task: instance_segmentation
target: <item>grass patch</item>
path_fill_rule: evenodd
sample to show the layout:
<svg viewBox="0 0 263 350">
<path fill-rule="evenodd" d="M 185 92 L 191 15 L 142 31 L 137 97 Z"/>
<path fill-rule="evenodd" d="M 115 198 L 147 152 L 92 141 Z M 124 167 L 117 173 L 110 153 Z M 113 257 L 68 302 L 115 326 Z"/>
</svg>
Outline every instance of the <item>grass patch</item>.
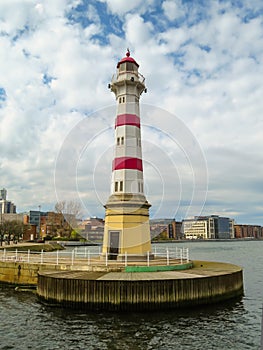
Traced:
<svg viewBox="0 0 263 350">
<path fill-rule="evenodd" d="M 55 242 L 53 243 L 54 242 L 47 244 L 42 243 L 36 244 L 27 244 L 23 245 L 1 246 L 0 248 L 1 250 L 6 249 L 6 251 L 16 251 L 14 250 L 21 251 L 28 251 L 28 250 L 37 252 L 41 252 L 42 250 L 45 252 L 50 252 L 58 250 L 64 250 L 64 247 L 63 247 L 59 244 Z"/>
</svg>

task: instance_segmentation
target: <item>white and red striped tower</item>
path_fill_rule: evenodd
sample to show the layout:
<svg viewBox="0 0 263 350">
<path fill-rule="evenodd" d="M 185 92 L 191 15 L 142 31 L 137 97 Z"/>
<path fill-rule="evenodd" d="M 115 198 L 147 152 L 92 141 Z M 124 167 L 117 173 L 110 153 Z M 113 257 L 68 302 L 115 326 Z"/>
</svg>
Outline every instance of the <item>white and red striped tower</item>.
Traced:
<svg viewBox="0 0 263 350">
<path fill-rule="evenodd" d="M 126 253 L 131 256 L 146 256 L 151 250 L 151 245 L 149 221 L 149 209 L 150 205 L 147 201 L 144 194 L 143 169 L 141 142 L 140 115 L 139 100 L 142 92 L 146 90 L 144 82 L 144 78 L 138 71 L 138 64 L 131 56 L 128 49 L 125 57 L 117 63 L 117 73 L 113 77 L 109 87 L 116 97 L 117 105 L 117 114 L 115 122 L 115 153 L 112 168 L 111 194 L 106 205 L 105 224 L 103 248 L 103 254 L 109 253 L 112 258 L 124 256 Z"/>
</svg>

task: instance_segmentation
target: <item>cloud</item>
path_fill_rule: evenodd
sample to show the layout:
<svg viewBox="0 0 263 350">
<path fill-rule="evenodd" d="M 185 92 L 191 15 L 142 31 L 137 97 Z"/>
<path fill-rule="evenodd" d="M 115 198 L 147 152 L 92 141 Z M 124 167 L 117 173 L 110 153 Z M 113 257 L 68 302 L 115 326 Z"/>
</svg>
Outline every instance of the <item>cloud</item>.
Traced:
<svg viewBox="0 0 263 350">
<path fill-rule="evenodd" d="M 163 2 L 162 7 L 164 11 L 165 16 L 171 21 L 179 18 L 184 16 L 185 15 L 185 11 L 184 9 L 181 1 L 175 1 L 169 0 Z"/>
<path fill-rule="evenodd" d="M 140 10 L 142 6 L 143 7 L 147 6 L 147 4 L 154 2 L 149 0 L 148 0 L 145 5 L 145 1 L 141 0 L 135 0 L 131 2 L 121 2 L 118 0 L 99 0 L 102 2 L 106 3 L 108 8 L 110 12 L 119 16 L 121 16 L 125 14 L 135 10 Z"/>
<path fill-rule="evenodd" d="M 175 139 L 179 137 L 175 128 L 177 117 L 191 133 L 202 149 L 207 162 L 209 181 L 207 201 L 203 210 L 208 214 L 220 213 L 231 216 L 235 214 L 238 221 L 262 224 L 262 146 L 263 130 L 262 111 L 263 107 L 262 96 L 263 51 L 261 43 L 263 34 L 261 19 L 262 11 L 262 1 L 242 1 L 235 3 L 229 1 L 198 2 L 138 0 L 132 2 L 71 0 L 45 1 L 12 1 L 2 0 L 0 6 L 0 45 L 2 49 L 0 59 L 0 151 L 1 186 L 8 189 L 9 196 L 17 205 L 19 211 L 28 210 L 39 205 L 50 210 L 56 201 L 54 179 L 57 157 L 67 138 L 79 123 L 89 119 L 86 143 L 96 134 L 114 124 L 115 98 L 106 87 L 115 71 L 117 62 L 124 56 L 127 46 L 140 66 L 139 70 L 145 76 L 148 93 L 141 96 L 141 103 L 162 108 L 175 117 L 158 119 L 158 115 L 141 115 L 142 123 L 152 124 L 153 129 L 147 128 L 142 132 L 145 138 L 145 184 L 153 205 L 152 215 L 171 216 L 176 212 L 178 216 L 184 217 L 190 204 L 194 178 L 188 163 L 172 141 L 168 141 L 161 132 L 156 134 L 155 127 L 172 134 Z M 80 156 L 78 166 L 78 195 L 92 215 L 104 215 L 102 204 L 109 194 L 110 170 L 112 144 L 108 133 L 104 135 L 105 146 L 99 136 Z M 102 115 L 98 113 L 107 106 L 113 106 L 110 114 Z M 196 199 L 192 210 L 200 210 Z M 74 150 L 77 140 L 71 145 Z"/>
</svg>

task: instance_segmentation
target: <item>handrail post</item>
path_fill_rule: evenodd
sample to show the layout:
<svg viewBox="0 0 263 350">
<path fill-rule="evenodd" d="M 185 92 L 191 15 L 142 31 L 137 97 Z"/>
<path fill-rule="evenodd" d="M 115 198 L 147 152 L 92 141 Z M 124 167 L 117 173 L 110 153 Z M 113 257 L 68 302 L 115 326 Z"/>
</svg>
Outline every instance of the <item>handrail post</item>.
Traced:
<svg viewBox="0 0 263 350">
<path fill-rule="evenodd" d="M 74 259 L 75 251 L 73 248 L 71 255 L 72 255 L 71 258 L 71 264 L 73 267 L 74 263 Z"/>
<path fill-rule="evenodd" d="M 260 349 L 263 349 L 263 304 L 262 306 L 262 310 L 261 325 L 261 344 L 260 342 L 261 346 Z"/>
<path fill-rule="evenodd" d="M 125 252 L 125 268 L 127 265 L 127 252 Z"/>
<path fill-rule="evenodd" d="M 56 265 L 60 264 L 59 263 L 59 252 L 57 249 L 56 260 Z"/>
<path fill-rule="evenodd" d="M 28 260 L 27 258 L 29 264 L 30 260 L 30 249 L 28 249 Z"/>
<path fill-rule="evenodd" d="M 43 248 L 41 251 L 41 264 L 43 264 Z"/>
<path fill-rule="evenodd" d="M 180 249 L 180 259 L 182 265 L 183 254 L 183 251 L 184 250 Z"/>
<path fill-rule="evenodd" d="M 106 252 L 105 259 L 105 265 L 108 266 L 108 252 Z"/>
<path fill-rule="evenodd" d="M 19 260 L 18 259 L 18 250 L 16 248 L 15 253 L 15 261 Z"/>
<path fill-rule="evenodd" d="M 84 250 L 84 256 L 86 259 L 87 255 L 87 247 L 85 247 Z"/>
<path fill-rule="evenodd" d="M 90 264 L 90 251 L 88 249 L 88 267 Z M 86 248 L 86 247 L 85 246 L 85 248 Z"/>
<path fill-rule="evenodd" d="M 4 248 L 4 256 L 3 257 L 5 261 L 6 259 L 6 248 Z"/>
<path fill-rule="evenodd" d="M 166 253 L 167 257 L 166 255 L 167 261 L 167 267 L 169 264 L 169 250 L 168 247 L 166 252 L 167 254 Z"/>
<path fill-rule="evenodd" d="M 148 250 L 147 252 L 147 264 L 148 268 L 150 264 L 150 255 Z"/>
</svg>

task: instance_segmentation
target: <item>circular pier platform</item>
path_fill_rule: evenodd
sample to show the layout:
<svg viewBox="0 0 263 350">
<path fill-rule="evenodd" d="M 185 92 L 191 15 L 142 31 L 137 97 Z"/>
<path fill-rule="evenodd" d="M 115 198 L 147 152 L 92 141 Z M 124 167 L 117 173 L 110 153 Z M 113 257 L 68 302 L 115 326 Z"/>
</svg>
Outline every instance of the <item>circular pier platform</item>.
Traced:
<svg viewBox="0 0 263 350">
<path fill-rule="evenodd" d="M 88 310 L 104 310 L 127 311 L 155 310 L 169 308 L 176 308 L 197 305 L 214 303 L 225 300 L 242 296 L 243 294 L 243 274 L 242 269 L 238 266 L 226 263 L 202 261 L 192 261 L 192 269 L 187 266 L 185 270 L 147 271 L 142 272 L 116 271 L 103 270 L 97 271 L 40 271 L 38 277 L 38 283 L 37 292 L 39 297 L 44 300 L 54 304 L 77 309 Z"/>
</svg>

